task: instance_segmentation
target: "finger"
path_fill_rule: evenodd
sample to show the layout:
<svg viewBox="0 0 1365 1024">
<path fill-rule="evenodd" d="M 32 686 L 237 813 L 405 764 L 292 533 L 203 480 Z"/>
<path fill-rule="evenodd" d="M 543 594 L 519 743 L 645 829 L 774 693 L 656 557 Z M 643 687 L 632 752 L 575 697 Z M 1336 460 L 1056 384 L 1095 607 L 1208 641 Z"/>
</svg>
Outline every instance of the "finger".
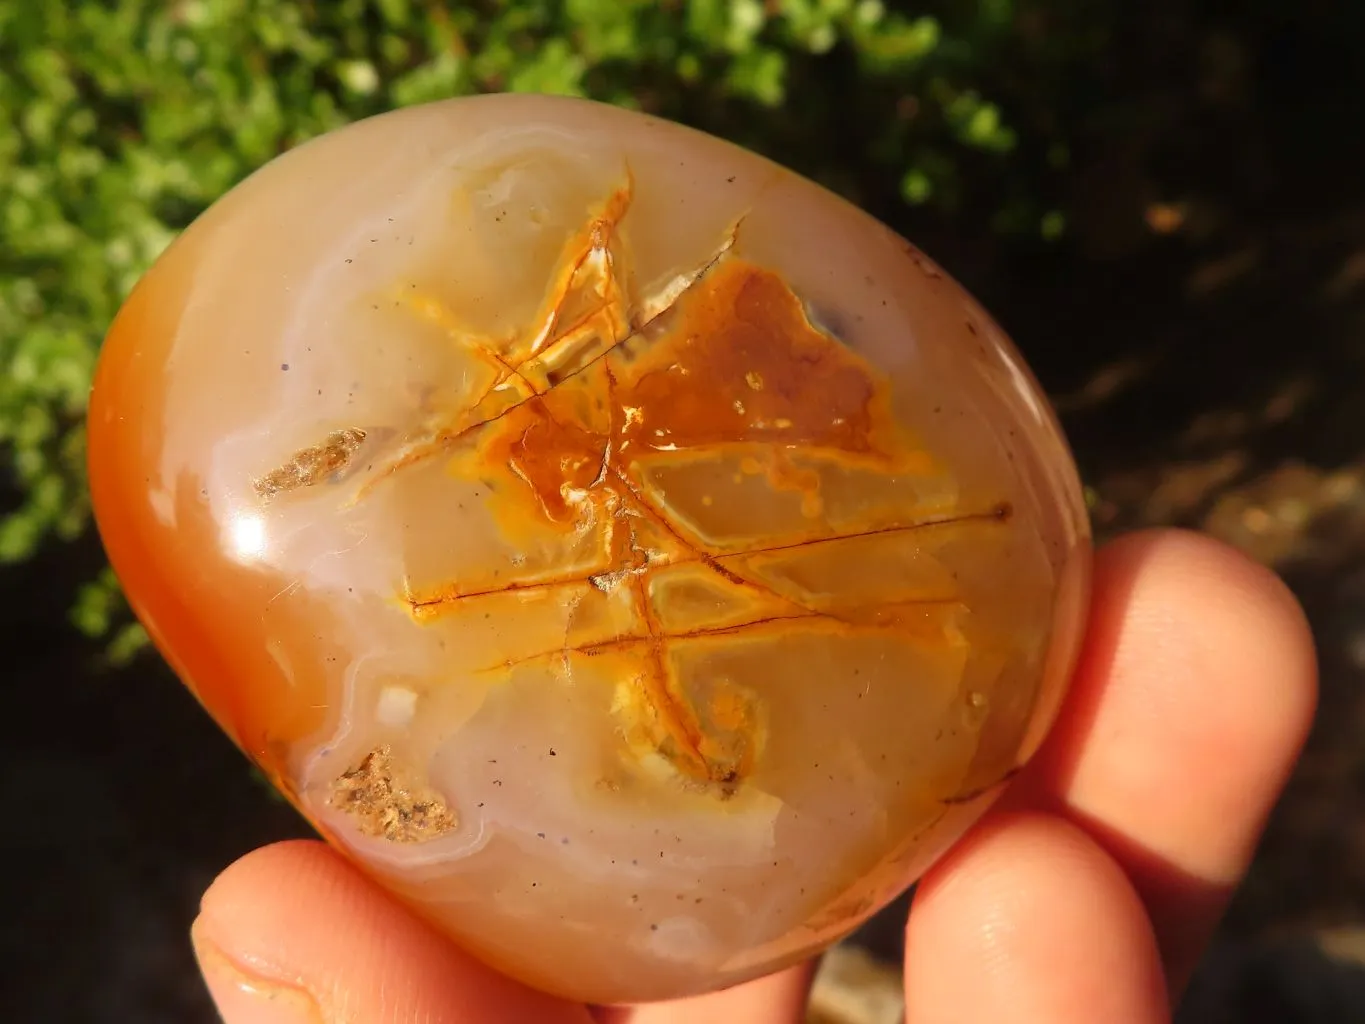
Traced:
<svg viewBox="0 0 1365 1024">
<path fill-rule="evenodd" d="M 210 991 L 226 1024 L 408 1024 L 415 1021 L 431 1024 L 534 1021 L 549 1024 L 590 1024 L 586 1009 L 539 994 L 489 970 L 415 918 L 335 853 L 318 842 L 289 842 L 258 850 L 227 869 L 207 891 L 191 935 Z"/>
<path fill-rule="evenodd" d="M 1316 666 L 1311 636 L 1298 604 L 1278 578 L 1225 545 L 1193 534 L 1168 530 L 1128 536 L 1098 553 L 1089 633 L 1067 707 L 1014 802 L 1030 799 L 1060 810 L 1085 827 L 1125 869 L 1151 913 L 1173 993 L 1180 991 L 1235 886 L 1246 870 L 1271 807 L 1286 782 L 1310 726 L 1316 704 Z"/>
<path fill-rule="evenodd" d="M 815 967 L 814 961 L 730 989 L 698 997 L 638 1007 L 600 1009 L 596 1014 L 600 1024 L 709 1024 L 714 1021 L 750 1024 L 799 1024 L 803 1019 Z"/>
<path fill-rule="evenodd" d="M 1122 870 L 1080 827 L 1050 815 L 1001 812 L 988 818 L 922 880 L 907 927 L 906 1020 L 915 1024 L 975 1024 L 982 1021 L 1008 1021 L 1012 1024 L 1090 1024 L 1100 1021 L 1128 1024 L 1162 1024 L 1170 1019 L 1159 954 L 1143 904 Z"/>
</svg>

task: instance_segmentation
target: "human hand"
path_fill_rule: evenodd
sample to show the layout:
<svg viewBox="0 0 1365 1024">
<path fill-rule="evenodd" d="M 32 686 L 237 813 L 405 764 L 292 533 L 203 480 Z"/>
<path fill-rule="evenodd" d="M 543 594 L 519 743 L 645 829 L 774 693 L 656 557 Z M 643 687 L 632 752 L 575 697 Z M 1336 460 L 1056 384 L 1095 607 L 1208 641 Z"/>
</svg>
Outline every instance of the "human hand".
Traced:
<svg viewBox="0 0 1365 1024">
<path fill-rule="evenodd" d="M 908 1023 L 1008 1021 L 1018 1024 L 1150 1024 L 1166 1020 L 1254 851 L 1268 813 L 1289 775 L 1315 711 L 1316 665 L 1309 629 L 1293 597 L 1273 575 L 1213 541 L 1179 532 L 1152 532 L 1126 537 L 1098 553 L 1091 621 L 1073 689 L 1049 742 L 993 811 L 923 878 L 908 922 L 905 985 Z M 801 1020 L 813 968 L 811 964 L 713 995 L 666 1005 L 604 1011 L 551 999 L 494 973 L 422 924 L 329 848 L 317 842 L 290 842 L 255 851 L 225 871 L 207 892 L 192 935 L 210 990 L 228 1024 L 438 1024 L 498 1022 L 641 1024 L 788 1024 Z"/>
</svg>

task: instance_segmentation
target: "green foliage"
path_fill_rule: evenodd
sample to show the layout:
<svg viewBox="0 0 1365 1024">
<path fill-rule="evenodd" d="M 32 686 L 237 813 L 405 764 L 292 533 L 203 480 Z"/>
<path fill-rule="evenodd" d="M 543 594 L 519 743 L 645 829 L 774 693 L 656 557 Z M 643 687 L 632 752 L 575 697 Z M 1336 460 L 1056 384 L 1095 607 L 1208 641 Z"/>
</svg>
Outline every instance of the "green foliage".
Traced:
<svg viewBox="0 0 1365 1024">
<path fill-rule="evenodd" d="M 121 665 L 131 659 L 147 642 L 147 635 L 142 626 L 131 618 L 118 582 L 110 568 L 106 567 L 97 578 L 81 587 L 71 612 L 72 623 L 82 632 L 90 637 L 107 637 L 106 656 L 113 665 Z"/>
<path fill-rule="evenodd" d="M 12 506 L 0 521 L 0 561 L 25 559 L 47 536 L 73 538 L 88 526 L 82 415 L 100 337 L 136 278 L 195 215 L 250 171 L 292 145 L 354 119 L 403 105 L 483 91 L 516 90 L 585 95 L 690 122 L 759 149 L 869 204 L 912 204 L 949 214 L 973 205 L 969 181 L 983 181 L 1000 226 L 1054 237 L 1064 222 L 1029 185 L 1016 196 L 999 183 L 1019 180 L 1021 132 L 1038 152 L 1056 153 L 1055 125 L 1014 123 L 1000 70 L 1023 58 L 1048 66 L 1066 58 L 1021 40 L 1014 0 L 927 0 L 909 5 L 877 0 L 494 0 L 460 3 L 408 0 L 127 0 L 67 3 L 0 0 L 0 199 L 0 454 L 15 485 Z M 98 634 L 119 618 L 115 584 L 108 578 L 84 591 L 75 613 L 80 627 Z"/>
</svg>

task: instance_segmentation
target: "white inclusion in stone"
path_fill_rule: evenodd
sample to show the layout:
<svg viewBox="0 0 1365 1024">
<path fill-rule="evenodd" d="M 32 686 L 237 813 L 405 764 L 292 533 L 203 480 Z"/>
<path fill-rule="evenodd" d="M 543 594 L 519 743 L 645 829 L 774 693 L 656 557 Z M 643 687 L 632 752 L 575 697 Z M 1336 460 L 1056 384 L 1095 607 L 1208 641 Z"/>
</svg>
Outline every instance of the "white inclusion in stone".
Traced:
<svg viewBox="0 0 1365 1024">
<path fill-rule="evenodd" d="M 659 958 L 682 963 L 712 963 L 717 959 L 718 951 L 715 938 L 710 929 L 695 917 L 675 916 L 659 921 L 651 931 L 645 942 L 650 952 Z"/>
<path fill-rule="evenodd" d="M 384 725 L 395 728 L 406 727 L 414 717 L 418 695 L 414 690 L 399 686 L 385 686 L 380 692 L 377 704 L 376 715 L 379 721 Z"/>
</svg>

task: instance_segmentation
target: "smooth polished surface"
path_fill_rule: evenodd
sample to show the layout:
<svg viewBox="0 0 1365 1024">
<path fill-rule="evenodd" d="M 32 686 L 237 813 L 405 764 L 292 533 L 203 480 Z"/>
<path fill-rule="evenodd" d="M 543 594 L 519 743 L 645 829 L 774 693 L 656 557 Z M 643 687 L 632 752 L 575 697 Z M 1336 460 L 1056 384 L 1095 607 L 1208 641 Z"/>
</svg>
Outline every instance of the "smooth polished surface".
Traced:
<svg viewBox="0 0 1365 1024">
<path fill-rule="evenodd" d="M 597 1003 L 640 1001 L 706 991 L 779 968 L 835 941 L 903 889 L 970 824 L 1047 732 L 1075 656 L 1088 583 L 1089 539 L 1072 463 L 1049 410 L 1009 343 L 973 300 L 915 249 L 839 199 L 756 156 L 669 123 L 583 101 L 503 96 L 451 101 L 365 121 L 284 155 L 220 201 L 177 241 L 131 296 L 107 339 L 91 400 L 89 468 L 100 531 L 134 608 L 176 671 L 227 731 L 322 832 L 410 905 L 491 964 L 540 988 Z"/>
</svg>

